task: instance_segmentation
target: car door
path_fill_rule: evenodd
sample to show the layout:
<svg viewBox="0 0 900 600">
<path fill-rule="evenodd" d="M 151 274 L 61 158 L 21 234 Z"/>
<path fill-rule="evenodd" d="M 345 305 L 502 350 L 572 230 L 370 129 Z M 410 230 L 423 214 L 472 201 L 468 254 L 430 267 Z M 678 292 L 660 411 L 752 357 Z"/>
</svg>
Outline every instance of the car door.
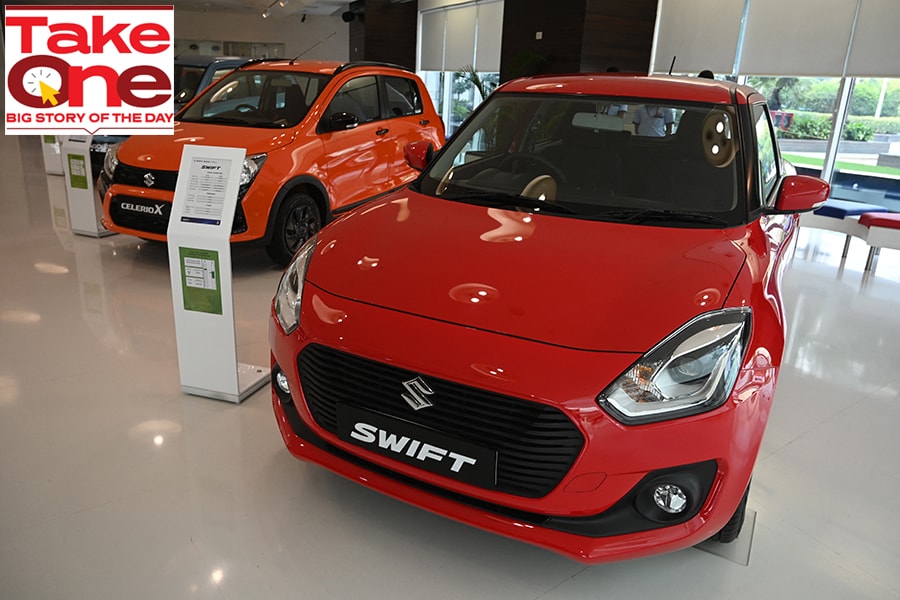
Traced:
<svg viewBox="0 0 900 600">
<path fill-rule="evenodd" d="M 778 185 L 783 175 L 771 120 L 765 104 L 757 103 L 752 106 L 753 131 L 757 148 L 757 152 L 754 175 L 757 181 L 758 204 L 763 207 L 770 207 L 774 205 L 778 192 Z M 769 260 L 765 277 L 767 288 L 778 285 L 781 274 L 787 263 L 784 258 L 789 245 L 796 234 L 798 226 L 798 219 L 796 215 L 763 214 L 760 218 L 760 226 L 767 238 Z M 777 267 L 778 271 L 772 272 Z"/>
<path fill-rule="evenodd" d="M 415 178 L 418 174 L 405 161 L 403 150 L 408 143 L 419 141 L 430 141 L 437 149 L 443 141 L 438 134 L 436 124 L 431 122 L 423 107 L 423 94 L 415 80 L 407 77 L 385 75 L 380 78 L 382 83 L 383 112 L 387 115 L 384 126 L 390 130 L 385 137 L 390 141 L 391 173 L 392 187 L 397 187 Z"/>
<path fill-rule="evenodd" d="M 327 186 L 332 208 L 336 209 L 353 204 L 393 188 L 390 176 L 394 147 L 388 136 L 390 130 L 382 116 L 378 78 L 374 75 L 359 75 L 345 82 L 337 91 L 329 102 L 320 121 L 318 129 L 324 150 L 323 163 L 328 175 Z M 336 129 L 331 125 L 333 116 L 342 114 L 355 116 L 358 124 L 345 129 Z"/>
</svg>

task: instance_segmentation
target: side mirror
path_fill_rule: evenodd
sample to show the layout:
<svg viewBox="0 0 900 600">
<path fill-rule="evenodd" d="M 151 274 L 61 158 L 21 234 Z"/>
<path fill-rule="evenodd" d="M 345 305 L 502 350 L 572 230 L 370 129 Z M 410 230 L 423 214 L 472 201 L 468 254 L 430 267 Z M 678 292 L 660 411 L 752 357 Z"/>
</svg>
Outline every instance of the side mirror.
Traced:
<svg viewBox="0 0 900 600">
<path fill-rule="evenodd" d="M 420 171 L 424 170 L 433 157 L 434 153 L 434 147 L 432 143 L 427 141 L 417 141 L 407 144 L 404 148 L 404 156 L 408 165 L 414 169 Z"/>
<path fill-rule="evenodd" d="M 352 129 L 358 126 L 358 118 L 353 113 L 339 112 L 331 115 L 329 119 L 328 126 L 329 131 L 342 131 Z"/>
<path fill-rule="evenodd" d="M 787 175 L 782 182 L 774 207 L 766 212 L 778 214 L 787 214 L 812 211 L 822 206 L 830 196 L 830 184 L 818 178 L 804 175 Z"/>
</svg>

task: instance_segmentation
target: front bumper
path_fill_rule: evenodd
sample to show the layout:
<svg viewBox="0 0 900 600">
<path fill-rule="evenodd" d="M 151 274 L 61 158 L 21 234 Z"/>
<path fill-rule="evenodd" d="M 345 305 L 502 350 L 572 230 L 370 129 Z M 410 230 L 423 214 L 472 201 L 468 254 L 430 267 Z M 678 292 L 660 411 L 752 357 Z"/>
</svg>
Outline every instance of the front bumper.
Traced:
<svg viewBox="0 0 900 600">
<path fill-rule="evenodd" d="M 283 368 L 294 397 L 273 386 L 273 406 L 284 442 L 294 456 L 320 465 L 381 492 L 420 507 L 499 534 L 535 544 L 588 563 L 627 559 L 690 547 L 714 535 L 732 515 L 746 488 L 759 446 L 774 387 L 774 369 L 744 369 L 729 403 L 705 415 L 629 428 L 607 416 L 593 400 L 598 392 L 634 360 L 634 356 L 576 351 L 440 323 L 348 301 L 310 286 L 304 296 L 302 327 L 288 338 L 272 318 L 270 330 L 274 374 Z M 297 357 L 312 342 L 403 367 L 429 378 L 441 377 L 559 408 L 580 430 L 585 440 L 578 457 L 557 486 L 541 497 L 526 497 L 481 487 L 421 469 L 352 444 L 321 427 L 312 416 L 302 390 Z M 672 478 L 698 482 L 693 508 L 675 521 L 647 509 L 648 490 Z M 492 375 L 488 365 L 504 365 L 502 378 Z M 553 365 L 553 377 L 532 366 L 538 364 Z M 752 347 L 746 365 L 754 364 Z"/>
<path fill-rule="evenodd" d="M 103 207 L 101 222 L 107 229 L 120 233 L 158 241 L 166 241 L 168 223 L 174 198 L 173 190 L 148 188 L 122 184 L 112 182 L 102 171 L 97 180 L 96 188 Z M 260 237 L 249 232 L 243 208 L 243 203 L 239 200 L 236 207 L 232 230 L 231 242 L 251 241 Z"/>
</svg>

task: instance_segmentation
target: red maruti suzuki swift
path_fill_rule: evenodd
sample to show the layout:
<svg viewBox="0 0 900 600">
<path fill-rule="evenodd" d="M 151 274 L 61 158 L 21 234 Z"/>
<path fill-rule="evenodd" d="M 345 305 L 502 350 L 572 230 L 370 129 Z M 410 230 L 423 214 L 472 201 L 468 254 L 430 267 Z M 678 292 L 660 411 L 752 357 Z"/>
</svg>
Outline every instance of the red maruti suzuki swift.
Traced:
<svg viewBox="0 0 900 600">
<path fill-rule="evenodd" d="M 522 79 L 498 88 L 431 162 L 426 143 L 408 145 L 407 162 L 423 172 L 412 184 L 361 207 L 329 225 L 301 248 L 284 274 L 272 306 L 273 406 L 289 452 L 389 495 L 474 526 L 542 546 L 586 562 L 616 560 L 681 549 L 711 538 L 726 543 L 736 538 L 743 523 L 751 475 L 770 410 L 784 346 L 785 326 L 779 283 L 801 212 L 825 202 L 828 184 L 796 173 L 781 160 L 765 99 L 751 88 L 703 79 L 580 74 Z"/>
</svg>

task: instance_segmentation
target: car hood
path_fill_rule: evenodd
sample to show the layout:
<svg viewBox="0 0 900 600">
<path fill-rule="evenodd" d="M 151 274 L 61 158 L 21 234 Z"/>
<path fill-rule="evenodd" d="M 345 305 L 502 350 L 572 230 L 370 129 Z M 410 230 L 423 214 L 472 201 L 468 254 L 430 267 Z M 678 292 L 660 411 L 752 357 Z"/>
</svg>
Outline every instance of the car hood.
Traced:
<svg viewBox="0 0 900 600">
<path fill-rule="evenodd" d="M 188 144 L 229 147 L 244 147 L 247 155 L 269 152 L 291 142 L 295 135 L 294 130 L 255 128 L 180 122 L 175 122 L 173 136 L 132 136 L 121 145 L 118 152 L 118 160 L 126 164 L 151 169 L 175 171 L 179 168 L 183 146 Z"/>
<path fill-rule="evenodd" d="M 407 189 L 359 208 L 320 233 L 317 251 L 308 268 L 307 281 L 335 295 L 428 318 L 561 346 L 589 350 L 643 353 L 695 315 L 721 307 L 746 257 L 734 235 L 743 236 L 743 230 L 690 229 L 617 224 L 483 207 L 426 197 Z"/>
</svg>

